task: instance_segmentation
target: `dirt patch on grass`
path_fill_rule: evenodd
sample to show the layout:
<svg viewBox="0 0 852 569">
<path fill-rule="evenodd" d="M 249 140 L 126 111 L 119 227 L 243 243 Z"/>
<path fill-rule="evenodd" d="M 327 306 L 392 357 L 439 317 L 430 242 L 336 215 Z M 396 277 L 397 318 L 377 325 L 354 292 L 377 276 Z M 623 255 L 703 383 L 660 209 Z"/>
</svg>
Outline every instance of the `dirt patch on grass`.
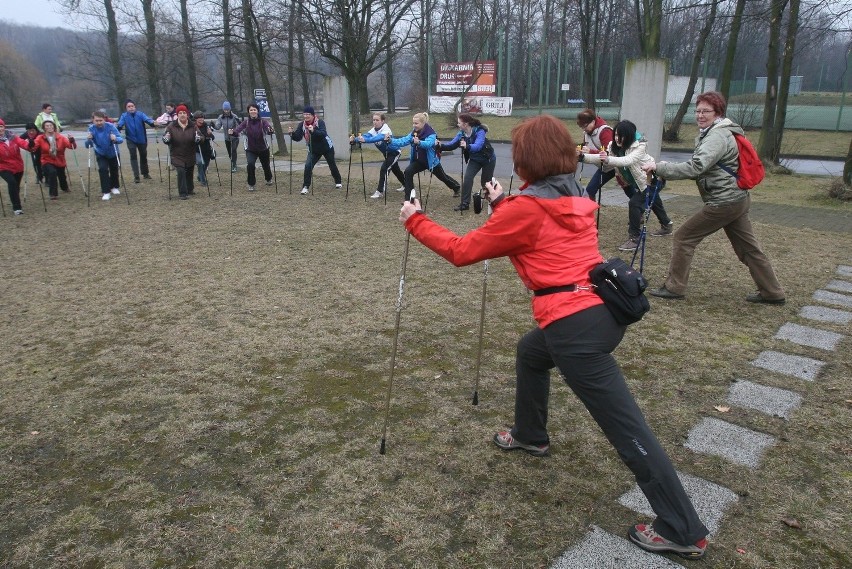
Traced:
<svg viewBox="0 0 852 569">
<path fill-rule="evenodd" d="M 164 183 L 132 185 L 130 207 L 123 199 L 86 205 L 78 187 L 42 212 L 30 191 L 25 217 L 2 219 L 0 410 L 0 557 L 3 566 L 388 567 L 541 567 L 582 538 L 589 523 L 620 535 L 638 517 L 615 501 L 634 483 L 575 397 L 554 377 L 551 401 L 552 457 L 541 459 L 498 451 L 489 441 L 493 431 L 512 423 L 514 346 L 520 334 L 532 326 L 527 295 L 506 259 L 490 263 L 480 406 L 471 406 L 483 267 L 453 268 L 415 242 L 411 243 L 386 455 L 378 455 L 404 235 L 397 221 L 397 199 L 364 201 L 359 179 L 348 199 L 319 168 L 314 196 L 289 195 L 288 174 L 279 172 L 279 195 L 271 187 L 255 193 L 215 185 L 188 201 L 168 201 Z M 772 336 L 834 273 L 836 265 L 852 260 L 850 244 L 830 234 L 757 225 L 758 234 L 789 294 L 786 307 L 750 306 L 743 299 L 754 286 L 722 236 L 709 238 L 698 251 L 685 302 L 652 301 L 652 312 L 629 332 L 616 354 L 641 406 L 678 468 L 729 487 L 741 497 L 714 538 L 707 564 L 714 567 L 838 567 L 850 564 L 849 477 L 849 349 L 828 355 L 787 343 L 782 350 L 830 360 L 821 377 L 812 385 L 759 371 L 748 364 L 761 350 L 780 348 Z M 777 436 L 778 441 L 755 472 L 682 448 L 687 432 L 724 400 L 730 382 L 741 377 L 803 393 L 805 404 L 788 422 L 737 408 L 721 418 Z M 434 186 L 427 207 L 437 219 L 462 233 L 481 224 L 483 216 L 453 213 L 449 190 Z M 603 253 L 614 255 L 626 229 L 626 209 L 606 208 L 601 216 Z M 654 238 L 647 244 L 646 275 L 654 285 L 662 281 L 671 240 Z M 781 514 L 802 521 L 801 531 L 782 525 Z M 367 169 L 368 194 L 376 182 L 375 170 Z M 848 335 L 846 326 L 819 325 Z"/>
</svg>

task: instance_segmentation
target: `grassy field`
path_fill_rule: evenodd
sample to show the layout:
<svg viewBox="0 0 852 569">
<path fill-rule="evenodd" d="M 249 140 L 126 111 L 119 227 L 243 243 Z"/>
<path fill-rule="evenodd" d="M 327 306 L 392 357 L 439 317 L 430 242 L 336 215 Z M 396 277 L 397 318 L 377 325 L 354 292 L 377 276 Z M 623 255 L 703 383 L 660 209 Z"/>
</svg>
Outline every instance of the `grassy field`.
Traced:
<svg viewBox="0 0 852 569">
<path fill-rule="evenodd" d="M 512 423 L 514 345 L 520 334 L 532 327 L 527 294 L 506 258 L 490 263 L 479 407 L 472 404 L 483 267 L 454 268 L 415 242 L 411 242 L 385 456 L 379 453 L 405 233 L 397 221 L 399 199 L 364 201 L 359 179 L 347 201 L 320 168 L 313 196 L 290 195 L 287 173 L 278 172 L 278 187 L 247 193 L 242 169 L 230 197 L 227 177 L 185 202 L 167 199 L 166 185 L 155 181 L 130 186 L 131 200 L 94 201 L 88 209 L 77 182 L 44 212 L 31 183 L 24 216 L 1 219 L 0 394 L 0 567 L 545 568 L 594 524 L 619 536 L 641 517 L 616 502 L 635 483 L 582 407 L 555 377 L 550 404 L 552 455 L 544 460 L 498 450 L 489 441 L 492 433 Z M 697 568 L 846 568 L 852 565 L 850 394 L 852 355 L 847 339 L 833 355 L 772 339 L 834 274 L 837 264 L 852 264 L 852 247 L 847 234 L 785 228 L 756 223 L 756 230 L 788 293 L 785 307 L 754 306 L 743 301 L 754 285 L 722 235 L 707 239 L 696 255 L 687 300 L 673 304 L 652 299 L 652 312 L 630 330 L 615 354 L 646 416 L 679 469 L 726 486 L 739 496 Z M 687 432 L 707 415 L 774 435 L 778 440 L 755 471 L 683 448 Z M 788 421 L 739 408 L 720 413 L 731 381 L 746 379 L 801 392 L 805 403 Z M 768 348 L 827 360 L 818 381 L 806 382 L 759 371 L 748 363 Z M 460 234 L 481 225 L 483 216 L 458 215 L 447 188 L 432 187 L 427 210 Z M 671 240 L 654 238 L 648 245 L 645 273 L 654 286 L 665 276 Z M 603 208 L 601 244 L 623 241 L 625 209 Z M 804 202 L 819 193 L 815 180 L 803 179 L 788 189 Z M 372 191 L 377 172 L 368 167 L 368 189 Z M 848 326 L 818 325 L 848 335 Z M 796 518 L 801 529 L 785 526 L 783 518 Z"/>
</svg>

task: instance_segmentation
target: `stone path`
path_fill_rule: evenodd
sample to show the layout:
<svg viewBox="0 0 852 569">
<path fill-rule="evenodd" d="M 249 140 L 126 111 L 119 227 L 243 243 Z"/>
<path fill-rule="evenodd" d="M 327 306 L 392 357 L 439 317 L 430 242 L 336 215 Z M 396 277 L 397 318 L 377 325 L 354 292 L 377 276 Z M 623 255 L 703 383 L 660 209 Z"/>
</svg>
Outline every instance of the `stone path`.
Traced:
<svg viewBox="0 0 852 569">
<path fill-rule="evenodd" d="M 852 266 L 839 265 L 835 276 L 820 290 L 815 291 L 813 299 L 821 304 L 803 307 L 797 316 L 801 322 L 784 323 L 773 337 L 778 349 L 761 352 L 750 365 L 769 374 L 781 374 L 804 381 L 817 381 L 824 365 L 846 340 L 848 336 L 819 328 L 820 323 L 849 324 L 852 320 Z M 566 551 L 551 565 L 551 569 L 584 569 L 607 568 L 663 569 L 683 566 L 666 557 L 647 553 L 632 544 L 627 538 L 611 534 L 596 526 L 591 526 L 584 539 Z M 720 456 L 734 463 L 758 469 L 764 452 L 776 442 L 773 436 L 713 417 L 705 417 L 689 432 L 685 447 L 696 453 Z M 726 402 L 732 406 L 743 407 L 788 420 L 795 420 L 794 413 L 802 404 L 802 395 L 794 391 L 772 387 L 745 380 L 736 380 L 730 388 Z M 726 509 L 738 499 L 734 492 L 713 482 L 679 472 L 680 479 L 712 537 L 720 529 Z M 647 501 L 637 485 L 618 499 L 620 504 L 650 518 L 654 516 Z M 813 349 L 815 358 L 785 353 L 784 348 L 791 343 Z"/>
</svg>

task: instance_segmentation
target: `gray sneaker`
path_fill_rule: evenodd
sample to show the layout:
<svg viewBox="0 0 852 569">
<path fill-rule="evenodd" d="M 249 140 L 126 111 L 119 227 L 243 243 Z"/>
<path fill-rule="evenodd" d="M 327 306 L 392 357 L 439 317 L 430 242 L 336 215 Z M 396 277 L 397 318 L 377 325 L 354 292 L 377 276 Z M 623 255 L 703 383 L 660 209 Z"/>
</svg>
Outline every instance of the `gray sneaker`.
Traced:
<svg viewBox="0 0 852 569">
<path fill-rule="evenodd" d="M 499 431 L 494 435 L 493 442 L 499 447 L 504 450 L 512 450 L 521 449 L 535 456 L 546 456 L 549 452 L 549 444 L 535 445 L 522 443 L 514 439 L 509 431 Z"/>
<path fill-rule="evenodd" d="M 707 545 L 707 538 L 702 538 L 692 545 L 681 545 L 664 538 L 654 531 L 653 527 L 648 524 L 637 524 L 628 529 L 628 536 L 631 541 L 644 550 L 659 554 L 664 553 L 674 553 L 686 559 L 698 559 L 704 556 Z"/>
<path fill-rule="evenodd" d="M 618 250 L 623 251 L 633 251 L 637 249 L 638 245 L 638 239 L 631 237 L 624 243 L 618 247 Z"/>
<path fill-rule="evenodd" d="M 665 225 L 661 225 L 660 229 L 651 233 L 651 236 L 667 236 L 673 234 L 673 222 L 668 223 L 670 224 Z"/>
</svg>

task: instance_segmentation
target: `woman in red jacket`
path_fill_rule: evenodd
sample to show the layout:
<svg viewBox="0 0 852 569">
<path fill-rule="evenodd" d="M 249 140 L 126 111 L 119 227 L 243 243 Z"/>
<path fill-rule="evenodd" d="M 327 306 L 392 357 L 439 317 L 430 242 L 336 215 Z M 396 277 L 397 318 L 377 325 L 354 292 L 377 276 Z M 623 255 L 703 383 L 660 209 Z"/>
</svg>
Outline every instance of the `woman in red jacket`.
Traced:
<svg viewBox="0 0 852 569">
<path fill-rule="evenodd" d="M 551 116 L 543 115 L 526 120 L 512 131 L 512 152 L 515 171 L 526 182 L 517 196 L 505 197 L 498 182 L 485 184 L 493 213 L 481 227 L 461 237 L 426 217 L 417 201 L 404 204 L 399 218 L 414 237 L 458 267 L 507 255 L 527 288 L 533 292 L 532 309 L 538 326 L 522 337 L 517 346 L 515 424 L 511 430 L 495 433 L 494 443 L 503 450 L 521 449 L 535 456 L 547 455 L 550 448 L 547 427 L 550 370 L 557 367 L 633 474 L 657 516 L 653 524 L 636 524 L 627 531 L 631 540 L 644 549 L 660 553 L 669 551 L 691 559 L 704 556 L 707 532 L 685 492 L 671 462 L 644 419 L 611 352 L 617 347 L 625 332 L 592 289 L 588 274 L 601 261 L 594 215 L 598 205 L 583 197 L 583 190 L 574 177 L 577 161 L 576 147 L 565 125 Z"/>
<path fill-rule="evenodd" d="M 62 191 L 66 193 L 70 191 L 65 173 L 67 164 L 65 157 L 65 150 L 77 148 L 73 137 L 66 137 L 57 131 L 55 123 L 49 119 L 45 119 L 42 124 L 43 133 L 36 138 L 35 145 L 40 151 L 42 168 L 48 187 L 51 201 L 58 199 L 57 182 Z"/>
<path fill-rule="evenodd" d="M 6 182 L 12 207 L 15 215 L 23 215 L 19 191 L 24 172 L 24 164 L 20 153 L 21 149 L 28 150 L 29 145 L 27 141 L 6 132 L 5 122 L 0 118 L 0 177 Z"/>
</svg>

